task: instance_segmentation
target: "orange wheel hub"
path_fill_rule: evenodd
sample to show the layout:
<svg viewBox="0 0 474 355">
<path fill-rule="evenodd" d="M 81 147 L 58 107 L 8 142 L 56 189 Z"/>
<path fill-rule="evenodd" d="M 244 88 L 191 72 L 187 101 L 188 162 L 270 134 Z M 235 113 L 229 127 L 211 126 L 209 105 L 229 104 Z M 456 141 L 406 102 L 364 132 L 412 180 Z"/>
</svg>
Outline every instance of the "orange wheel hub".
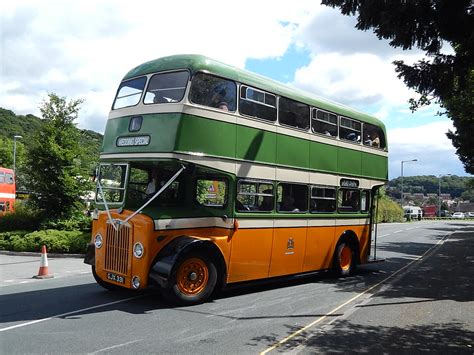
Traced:
<svg viewBox="0 0 474 355">
<path fill-rule="evenodd" d="M 191 296 L 195 295 L 199 293 L 204 290 L 208 283 L 209 277 L 209 271 L 207 266 L 205 262 L 198 258 L 191 258 L 184 261 L 179 267 L 177 271 L 177 278 L 176 283 L 178 288 L 183 294 Z"/>
<path fill-rule="evenodd" d="M 341 251 L 340 256 L 340 265 L 343 270 L 347 270 L 351 267 L 352 261 L 352 251 L 350 247 L 346 246 L 344 246 Z"/>
</svg>

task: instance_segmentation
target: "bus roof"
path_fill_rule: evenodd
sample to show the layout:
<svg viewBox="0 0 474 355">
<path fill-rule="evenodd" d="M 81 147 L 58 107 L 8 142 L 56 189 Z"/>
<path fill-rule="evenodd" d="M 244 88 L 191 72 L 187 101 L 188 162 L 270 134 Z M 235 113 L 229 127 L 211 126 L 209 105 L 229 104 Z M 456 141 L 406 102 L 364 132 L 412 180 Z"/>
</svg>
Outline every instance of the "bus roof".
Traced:
<svg viewBox="0 0 474 355">
<path fill-rule="evenodd" d="M 193 73 L 200 71 L 204 71 L 252 86 L 278 95 L 287 97 L 341 115 L 360 120 L 364 122 L 373 124 L 385 129 L 384 125 L 381 121 L 374 117 L 333 101 L 316 96 L 260 75 L 228 65 L 201 55 L 175 55 L 156 59 L 142 64 L 134 68 L 127 73 L 123 79 L 124 80 L 139 76 L 153 73 L 161 71 L 180 69 L 188 69 Z"/>
</svg>

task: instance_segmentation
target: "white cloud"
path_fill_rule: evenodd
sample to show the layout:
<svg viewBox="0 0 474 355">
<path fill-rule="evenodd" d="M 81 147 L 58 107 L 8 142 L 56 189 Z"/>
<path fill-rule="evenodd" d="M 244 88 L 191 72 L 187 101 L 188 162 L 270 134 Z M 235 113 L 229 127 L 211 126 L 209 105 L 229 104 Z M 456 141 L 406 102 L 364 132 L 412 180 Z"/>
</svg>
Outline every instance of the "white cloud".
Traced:
<svg viewBox="0 0 474 355">
<path fill-rule="evenodd" d="M 404 175 L 433 175 L 446 174 L 465 175 L 464 170 L 460 162 L 455 153 L 455 149 L 445 134 L 450 130 L 454 129 L 450 120 L 444 120 L 416 127 L 408 128 L 399 128 L 388 130 L 389 158 L 389 167 L 390 179 L 401 175 L 401 160 L 408 160 L 417 159 L 417 161 L 409 164 L 404 164 Z"/>
<path fill-rule="evenodd" d="M 18 113 L 39 113 L 37 108 L 44 94 L 50 91 L 73 98 L 86 98 L 79 124 L 85 127 L 99 116 L 105 120 L 118 83 L 130 69 L 143 62 L 166 55 L 181 53 L 200 53 L 243 68 L 248 58 L 278 58 L 282 56 L 294 39 L 297 25 L 314 5 L 310 0 L 298 1 L 293 3 L 279 2 L 268 4 L 248 0 L 240 1 L 237 7 L 233 5 L 230 16 L 227 8 L 213 1 L 192 1 L 170 2 L 109 0 L 99 1 L 86 5 L 76 1 L 52 0 L 39 2 L 22 0 L 7 4 L 2 2 L 1 20 L 2 26 L 1 83 L 2 91 L 0 106 L 11 109 Z M 18 82 L 22 82 L 22 88 L 16 87 Z M 95 118 L 87 117 L 93 113 Z"/>
</svg>

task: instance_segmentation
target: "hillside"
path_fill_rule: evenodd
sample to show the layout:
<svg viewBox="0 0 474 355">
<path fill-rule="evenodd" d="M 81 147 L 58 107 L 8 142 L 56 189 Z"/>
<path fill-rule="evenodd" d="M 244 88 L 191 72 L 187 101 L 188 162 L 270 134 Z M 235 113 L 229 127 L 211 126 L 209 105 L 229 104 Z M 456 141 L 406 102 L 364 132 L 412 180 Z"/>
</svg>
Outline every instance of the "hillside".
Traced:
<svg viewBox="0 0 474 355">
<path fill-rule="evenodd" d="M 4 108 L 0 108 L 0 140 L 8 139 L 12 140 L 14 135 L 22 135 L 21 143 L 25 145 L 27 149 L 33 134 L 40 128 L 43 123 L 42 119 L 31 114 L 25 115 L 17 115 L 12 111 Z M 86 148 L 90 156 L 98 156 L 102 143 L 103 135 L 99 133 L 89 130 L 84 130 L 78 129 L 80 132 L 82 146 Z"/>
</svg>

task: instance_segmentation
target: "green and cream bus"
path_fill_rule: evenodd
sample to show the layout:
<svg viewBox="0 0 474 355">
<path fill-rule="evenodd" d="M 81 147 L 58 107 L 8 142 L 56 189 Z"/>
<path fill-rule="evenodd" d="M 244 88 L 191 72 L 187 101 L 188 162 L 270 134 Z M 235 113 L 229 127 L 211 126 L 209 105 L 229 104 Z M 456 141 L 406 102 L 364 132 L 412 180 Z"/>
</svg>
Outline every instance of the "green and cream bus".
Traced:
<svg viewBox="0 0 474 355">
<path fill-rule="evenodd" d="M 127 73 L 118 88 L 107 123 L 100 159 L 96 199 L 101 211 L 94 214 L 92 240 L 85 259 L 91 265 L 94 277 L 101 286 L 110 289 L 118 288 L 143 289 L 153 285 L 160 287 L 167 298 L 184 305 L 202 302 L 211 296 L 214 290 L 230 284 L 334 269 L 344 276 L 352 273 L 356 265 L 370 261 L 374 255 L 373 239 L 375 224 L 375 194 L 387 180 L 387 143 L 384 124 L 373 117 L 336 103 L 313 96 L 269 79 L 198 55 L 176 55 L 151 61 L 138 66 Z"/>
</svg>

